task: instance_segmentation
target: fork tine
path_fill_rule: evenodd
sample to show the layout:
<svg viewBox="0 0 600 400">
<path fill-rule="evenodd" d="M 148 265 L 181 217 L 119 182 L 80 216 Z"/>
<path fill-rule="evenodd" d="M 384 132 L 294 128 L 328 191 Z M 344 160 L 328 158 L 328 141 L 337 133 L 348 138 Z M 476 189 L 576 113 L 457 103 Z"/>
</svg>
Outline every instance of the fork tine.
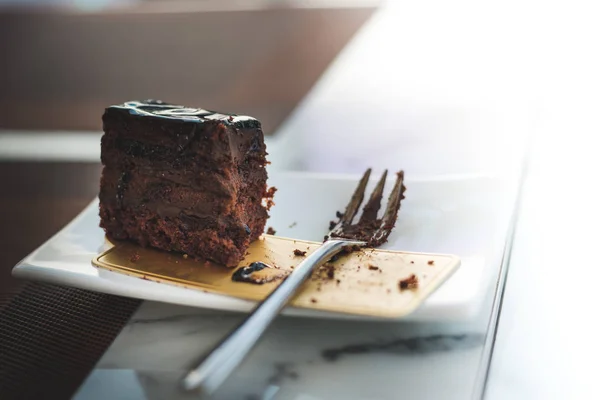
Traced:
<svg viewBox="0 0 600 400">
<path fill-rule="evenodd" d="M 363 200 L 366 187 L 372 170 L 368 168 L 361 179 L 350 201 L 347 206 L 343 215 L 340 220 L 340 224 L 343 226 L 351 224 L 354 217 L 357 213 L 360 206 Z"/>
<path fill-rule="evenodd" d="M 380 226 L 373 236 L 368 245 L 375 247 L 385 242 L 395 224 L 400 207 L 406 188 L 403 183 L 404 177 L 404 171 L 397 172 L 397 178 L 393 189 L 389 197 L 387 207 L 381 222 Z"/>
<path fill-rule="evenodd" d="M 363 209 L 363 212 L 360 218 L 359 224 L 367 222 L 376 220 L 378 212 L 381 206 L 381 201 L 386 181 L 388 170 L 386 169 L 376 187 L 373 191 L 369 200 Z"/>
</svg>

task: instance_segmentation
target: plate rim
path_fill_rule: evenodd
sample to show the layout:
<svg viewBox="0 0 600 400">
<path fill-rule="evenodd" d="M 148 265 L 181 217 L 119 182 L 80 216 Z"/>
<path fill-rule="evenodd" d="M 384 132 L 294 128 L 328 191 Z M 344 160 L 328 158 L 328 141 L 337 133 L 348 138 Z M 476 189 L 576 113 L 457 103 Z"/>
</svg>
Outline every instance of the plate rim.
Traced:
<svg viewBox="0 0 600 400">
<path fill-rule="evenodd" d="M 92 213 L 92 209 L 97 209 L 99 201 L 97 196 L 70 221 L 13 267 L 12 275 L 18 278 L 38 280 L 58 284 L 66 284 L 64 280 L 48 272 L 48 267 L 36 265 L 31 262 L 39 252 L 62 236 Z M 159 300 L 142 296 L 130 291 L 126 294 L 119 288 L 123 285 L 116 285 L 112 288 L 104 286 L 101 291 L 93 284 L 80 284 L 76 286 L 87 290 L 142 299 L 149 301 L 158 301 L 204 309 L 209 309 L 246 313 L 256 304 L 254 301 L 239 299 L 212 293 L 209 295 L 231 299 L 238 304 L 237 308 L 221 304 L 199 305 L 173 300 Z M 397 318 L 390 318 L 370 317 L 362 315 L 350 315 L 321 310 L 301 309 L 294 307 L 287 307 L 282 311 L 283 315 L 317 318 L 350 319 L 396 321 L 411 321 L 414 314 L 417 320 L 443 320 L 443 318 L 420 318 L 413 313 Z M 463 174 L 438 174 L 417 176 L 407 180 L 407 184 L 411 182 L 429 183 L 455 181 L 492 180 L 509 182 L 509 177 L 502 175 L 497 175 L 486 173 L 467 173 Z M 270 178 L 275 175 L 282 178 L 299 178 L 311 180 L 355 180 L 358 174 L 344 173 L 327 173 L 292 171 L 269 171 Z M 465 312 L 463 319 L 472 318 L 478 311 L 480 307 L 471 307 L 469 311 Z M 509 215 L 515 206 L 515 196 L 511 196 Z M 503 234 L 502 249 L 498 249 L 499 253 L 503 252 L 506 236 L 510 227 Z M 457 321 L 456 316 L 449 315 L 448 320 Z M 153 283 L 162 287 L 164 285 L 153 282 L 144 281 L 145 284 Z M 192 290 L 178 287 L 177 290 Z M 128 277 L 126 278 L 139 280 L 138 278 Z M 74 273 L 70 273 L 74 275 L 84 275 Z M 448 279 L 455 274 L 453 272 Z M 174 297 L 168 295 L 162 297 Z M 115 272 L 110 273 L 123 275 Z"/>
</svg>

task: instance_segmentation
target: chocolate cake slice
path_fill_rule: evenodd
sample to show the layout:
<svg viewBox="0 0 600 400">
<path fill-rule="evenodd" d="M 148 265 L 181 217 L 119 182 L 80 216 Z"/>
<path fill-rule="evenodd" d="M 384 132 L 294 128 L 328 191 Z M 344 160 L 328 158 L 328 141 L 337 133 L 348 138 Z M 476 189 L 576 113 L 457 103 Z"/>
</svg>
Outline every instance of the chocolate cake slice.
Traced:
<svg viewBox="0 0 600 400">
<path fill-rule="evenodd" d="M 103 168 L 99 195 L 101 224 L 108 236 L 114 239 L 135 241 L 143 246 L 149 246 L 164 250 L 180 252 L 196 257 L 209 259 L 228 266 L 236 266 L 243 257 L 249 244 L 263 233 L 274 189 L 267 190 L 266 151 L 260 121 L 250 117 L 218 113 L 201 109 L 195 109 L 150 100 L 146 101 L 133 101 L 107 108 L 103 116 L 104 133 L 101 144 L 101 157 Z"/>
</svg>

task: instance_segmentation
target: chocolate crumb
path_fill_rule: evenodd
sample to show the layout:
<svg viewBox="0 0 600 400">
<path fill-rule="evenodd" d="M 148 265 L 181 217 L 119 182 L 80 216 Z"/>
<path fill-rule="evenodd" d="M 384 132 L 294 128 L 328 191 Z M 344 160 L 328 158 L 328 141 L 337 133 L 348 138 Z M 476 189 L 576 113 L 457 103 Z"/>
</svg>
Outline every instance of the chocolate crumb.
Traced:
<svg viewBox="0 0 600 400">
<path fill-rule="evenodd" d="M 266 233 L 270 235 L 274 235 L 276 234 L 276 230 L 272 227 L 268 227 L 267 231 Z"/>
<path fill-rule="evenodd" d="M 410 261 L 411 264 L 414 264 L 414 261 Z"/>
<path fill-rule="evenodd" d="M 295 249 L 293 252 L 294 256 L 306 256 L 307 251 L 302 251 L 298 249 Z"/>
<path fill-rule="evenodd" d="M 275 205 L 274 201 L 272 199 L 274 195 L 274 194 L 277 190 L 278 189 L 274 187 L 270 187 L 272 188 L 269 188 L 265 196 L 266 200 L 266 207 L 267 211 L 270 210 L 273 205 Z"/>
<path fill-rule="evenodd" d="M 407 278 L 403 279 L 399 281 L 399 287 L 401 291 L 407 289 L 414 289 L 418 288 L 418 279 L 414 273 Z"/>
<path fill-rule="evenodd" d="M 358 245 L 349 245 L 343 247 L 342 250 L 343 253 L 347 254 L 361 250 L 361 247 Z"/>
<path fill-rule="evenodd" d="M 275 193 L 278 189 L 275 187 L 270 187 L 267 191 L 267 192 L 265 196 L 267 198 L 273 198 Z"/>
<path fill-rule="evenodd" d="M 139 254 L 135 254 L 131 256 L 130 261 L 134 263 L 136 262 L 140 259 L 140 255 Z"/>
<path fill-rule="evenodd" d="M 434 261 L 433 260 L 429 260 L 427 264 L 430 265 L 434 265 Z"/>
<path fill-rule="evenodd" d="M 342 212 L 336 211 L 336 217 L 338 218 L 342 218 L 344 215 Z"/>
<path fill-rule="evenodd" d="M 331 264 L 326 263 L 324 266 L 326 269 L 326 274 L 328 279 L 333 279 L 334 277 L 335 267 Z"/>
<path fill-rule="evenodd" d="M 329 223 L 329 230 L 331 230 L 336 226 L 336 222 L 332 220 Z"/>
<path fill-rule="evenodd" d="M 336 281 L 336 285 L 337 283 L 339 285 L 341 282 L 340 278 L 339 280 L 338 278 Z"/>
<path fill-rule="evenodd" d="M 360 251 L 361 247 L 357 245 L 346 245 L 348 246 L 343 246 L 341 251 L 333 256 L 332 256 L 328 262 L 335 262 L 341 258 L 341 257 L 349 254 L 353 252 Z"/>
<path fill-rule="evenodd" d="M 379 267 L 371 264 L 369 264 L 368 267 L 369 270 L 379 270 Z"/>
<path fill-rule="evenodd" d="M 313 298 L 310 299 L 311 303 L 317 303 L 317 299 Z"/>
</svg>

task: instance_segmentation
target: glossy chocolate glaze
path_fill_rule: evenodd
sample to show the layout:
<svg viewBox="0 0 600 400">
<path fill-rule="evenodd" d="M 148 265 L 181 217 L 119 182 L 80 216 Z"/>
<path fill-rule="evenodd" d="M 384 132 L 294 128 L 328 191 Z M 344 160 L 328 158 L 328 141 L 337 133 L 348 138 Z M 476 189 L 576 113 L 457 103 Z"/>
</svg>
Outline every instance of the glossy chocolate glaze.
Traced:
<svg viewBox="0 0 600 400">
<path fill-rule="evenodd" d="M 255 273 L 261 271 L 266 268 L 274 268 L 262 262 L 252 262 L 249 266 L 245 266 L 241 267 L 234 272 L 232 276 L 232 280 L 238 282 L 242 282 L 256 284 L 260 284 L 260 285 L 280 279 L 282 279 L 287 276 L 287 272 L 282 272 L 275 274 L 267 276 L 254 276 Z"/>
<path fill-rule="evenodd" d="M 203 109 L 192 108 L 171 104 L 158 100 L 153 100 L 149 99 L 144 101 L 130 101 L 120 105 L 111 106 L 110 108 L 127 109 L 129 114 L 188 121 L 201 123 L 205 121 L 220 121 L 228 125 L 232 125 L 239 128 L 260 128 L 260 123 L 257 119 L 247 116 L 233 114 L 221 113 Z"/>
<path fill-rule="evenodd" d="M 159 168 L 172 169 L 206 168 L 223 163 L 250 161 L 254 159 L 264 162 L 265 147 L 260 122 L 252 117 L 224 114 L 201 109 L 187 108 L 158 101 L 132 101 L 108 107 L 103 115 L 103 126 L 106 134 L 103 140 L 103 146 L 107 151 L 103 156 L 103 160 L 120 158 L 132 160 L 137 163 L 146 161 Z M 126 157 L 111 156 L 114 151 Z"/>
</svg>

